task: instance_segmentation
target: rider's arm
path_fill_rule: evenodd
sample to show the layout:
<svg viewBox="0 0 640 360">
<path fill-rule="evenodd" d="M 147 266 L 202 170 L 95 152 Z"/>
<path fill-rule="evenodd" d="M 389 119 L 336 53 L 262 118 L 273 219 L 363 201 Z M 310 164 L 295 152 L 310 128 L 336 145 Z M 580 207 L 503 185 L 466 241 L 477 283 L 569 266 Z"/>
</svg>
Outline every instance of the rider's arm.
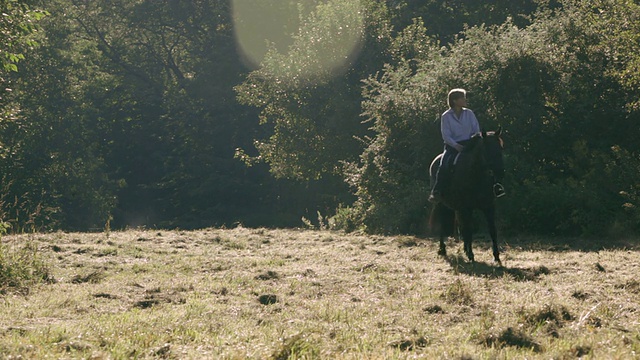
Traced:
<svg viewBox="0 0 640 360">
<path fill-rule="evenodd" d="M 443 141 L 448 145 L 454 148 L 458 151 L 461 152 L 464 147 L 454 140 L 453 135 L 454 137 L 454 129 L 451 127 L 457 125 L 453 117 L 453 114 L 449 112 L 445 112 L 442 116 L 441 121 L 441 129 Z"/>
</svg>

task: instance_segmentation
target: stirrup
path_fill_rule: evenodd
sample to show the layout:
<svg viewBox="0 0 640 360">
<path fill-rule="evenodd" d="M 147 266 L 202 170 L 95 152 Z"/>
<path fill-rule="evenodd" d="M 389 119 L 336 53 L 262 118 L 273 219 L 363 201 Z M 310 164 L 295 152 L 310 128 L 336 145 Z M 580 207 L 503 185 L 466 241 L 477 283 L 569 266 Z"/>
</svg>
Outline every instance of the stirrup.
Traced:
<svg viewBox="0 0 640 360">
<path fill-rule="evenodd" d="M 504 187 L 501 183 L 496 182 L 493 187 L 493 191 L 496 198 L 499 198 L 505 196 L 506 194 Z"/>
</svg>

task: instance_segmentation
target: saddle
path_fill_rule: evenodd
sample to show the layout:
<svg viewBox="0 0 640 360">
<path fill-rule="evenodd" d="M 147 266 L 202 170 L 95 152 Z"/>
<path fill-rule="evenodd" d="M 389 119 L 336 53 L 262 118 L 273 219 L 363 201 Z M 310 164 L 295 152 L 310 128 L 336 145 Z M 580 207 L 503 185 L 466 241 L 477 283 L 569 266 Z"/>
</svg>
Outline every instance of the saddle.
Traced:
<svg viewBox="0 0 640 360">
<path fill-rule="evenodd" d="M 456 166 L 459 160 L 462 155 L 471 151 L 475 148 L 482 138 L 481 134 L 476 134 L 471 139 L 460 142 L 460 144 L 464 146 L 464 150 L 454 156 L 448 158 L 449 163 L 445 164 L 449 174 L 445 174 L 446 179 L 447 178 L 452 175 L 455 171 Z M 444 152 L 435 157 L 430 167 L 430 175 L 431 189 L 435 184 L 435 178 L 437 173 L 441 166 L 441 160 L 444 156 Z"/>
</svg>

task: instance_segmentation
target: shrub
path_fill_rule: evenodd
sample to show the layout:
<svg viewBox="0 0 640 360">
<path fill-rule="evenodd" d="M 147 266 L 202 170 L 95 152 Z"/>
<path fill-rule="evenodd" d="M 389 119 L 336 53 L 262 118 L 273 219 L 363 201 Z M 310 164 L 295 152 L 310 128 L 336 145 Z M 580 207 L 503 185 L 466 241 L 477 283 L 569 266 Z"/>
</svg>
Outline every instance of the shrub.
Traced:
<svg viewBox="0 0 640 360">
<path fill-rule="evenodd" d="M 633 129 L 638 120 L 637 98 L 620 76 L 618 69 L 626 65 L 613 62 L 610 55 L 618 51 L 614 39 L 624 36 L 624 20 L 640 14 L 640 8 L 628 2 L 610 0 L 591 4 L 567 1 L 562 10 L 539 13 L 530 26 L 521 29 L 508 22 L 496 28 L 473 27 L 465 31 L 457 41 L 444 50 L 434 43 L 421 49 L 421 58 L 399 60 L 365 81 L 363 110 L 376 135 L 369 139 L 358 164 L 351 164 L 345 178 L 355 187 L 359 201 L 354 205 L 363 216 L 363 223 L 368 231 L 409 233 L 421 227 L 429 187 L 428 168 L 430 161 L 442 149 L 439 128 L 433 123 L 446 108 L 446 93 L 450 88 L 461 87 L 468 89 L 469 103 L 485 131 L 501 125 L 506 129 L 505 142 L 506 181 L 509 196 L 499 200 L 500 225 L 516 232 L 564 235 L 594 235 L 619 234 L 629 230 L 638 231 L 638 182 L 635 177 L 640 168 L 637 153 L 632 148 L 636 134 L 632 131 L 620 133 L 620 129 Z M 609 16 L 593 17 L 594 10 Z M 610 26 L 612 22 L 620 22 L 619 26 Z"/>
<path fill-rule="evenodd" d="M 17 249 L 0 243 L 0 293 L 5 293 L 13 290 L 20 291 L 28 290 L 31 285 L 42 282 L 49 282 L 53 281 L 49 266 L 41 257 L 35 245 L 28 243 L 24 247 Z"/>
</svg>

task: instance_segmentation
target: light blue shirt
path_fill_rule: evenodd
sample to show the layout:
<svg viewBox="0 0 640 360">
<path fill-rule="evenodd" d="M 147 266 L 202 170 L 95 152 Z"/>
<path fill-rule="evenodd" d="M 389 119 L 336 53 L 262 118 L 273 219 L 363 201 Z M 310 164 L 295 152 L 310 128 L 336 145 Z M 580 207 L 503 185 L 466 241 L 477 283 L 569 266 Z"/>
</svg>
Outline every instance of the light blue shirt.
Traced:
<svg viewBox="0 0 640 360">
<path fill-rule="evenodd" d="M 442 136 L 444 143 L 455 148 L 459 142 L 470 139 L 474 135 L 480 132 L 480 127 L 477 119 L 472 110 L 465 108 L 464 107 L 459 117 L 456 116 L 452 107 L 441 115 L 441 128 Z"/>
</svg>

